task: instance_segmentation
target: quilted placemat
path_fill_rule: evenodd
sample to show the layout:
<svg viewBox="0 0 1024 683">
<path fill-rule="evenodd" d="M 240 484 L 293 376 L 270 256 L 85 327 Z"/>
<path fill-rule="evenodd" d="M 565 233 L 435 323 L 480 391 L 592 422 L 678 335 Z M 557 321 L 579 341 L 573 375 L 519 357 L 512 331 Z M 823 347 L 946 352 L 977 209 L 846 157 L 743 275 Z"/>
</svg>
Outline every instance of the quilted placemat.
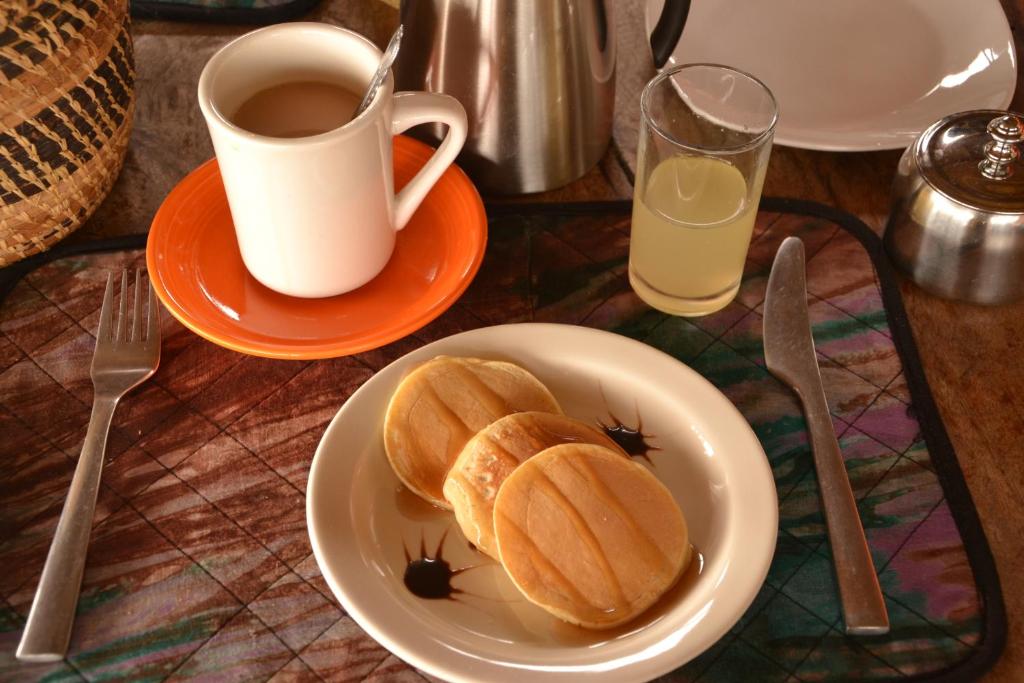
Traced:
<svg viewBox="0 0 1024 683">
<path fill-rule="evenodd" d="M 1005 643 L 1005 615 L 994 565 L 961 473 L 927 389 L 897 291 L 875 236 L 856 219 L 818 205 L 766 198 L 759 215 L 740 294 L 725 310 L 702 319 L 681 319 L 653 311 L 632 294 L 626 278 L 629 204 L 493 207 L 487 256 L 475 282 L 447 313 L 415 334 L 376 351 L 328 361 L 284 362 L 239 355 L 201 340 L 165 314 L 163 360 L 156 376 L 124 401 L 116 413 L 70 653 L 64 662 L 26 667 L 12 657 L 85 432 L 92 396 L 88 371 L 106 271 L 144 265 L 141 236 L 97 246 L 67 248 L 0 274 L 0 448 L 0 680 L 158 680 L 197 677 L 213 680 L 424 680 L 372 640 L 341 610 L 321 578 L 305 530 L 304 494 L 311 457 L 328 421 L 347 397 L 376 371 L 414 347 L 459 331 L 498 323 L 537 320 L 594 326 L 643 340 L 697 369 L 733 401 L 753 426 L 771 461 L 780 497 L 780 533 L 768 580 L 748 612 L 715 647 L 664 679 L 674 681 L 805 681 L 891 679 L 967 680 L 990 667 Z M 795 397 L 764 370 L 761 342 L 761 307 L 770 264 L 780 241 L 797 234 L 807 246 L 810 311 L 826 392 L 888 606 L 893 630 L 888 636 L 852 639 L 843 634 L 813 467 L 800 409 Z"/>
</svg>

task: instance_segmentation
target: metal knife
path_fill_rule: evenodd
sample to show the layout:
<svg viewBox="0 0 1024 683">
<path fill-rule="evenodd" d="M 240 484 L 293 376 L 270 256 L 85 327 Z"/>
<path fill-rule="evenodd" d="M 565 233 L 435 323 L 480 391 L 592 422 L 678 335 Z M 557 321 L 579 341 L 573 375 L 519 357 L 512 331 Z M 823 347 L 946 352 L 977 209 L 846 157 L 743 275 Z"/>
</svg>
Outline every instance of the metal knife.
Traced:
<svg viewBox="0 0 1024 683">
<path fill-rule="evenodd" d="M 877 635 L 889 632 L 888 615 L 830 416 L 818 366 L 808 315 L 803 242 L 798 237 L 789 237 L 783 241 L 776 255 L 769 279 L 764 310 L 763 336 L 766 364 L 771 373 L 794 390 L 800 399 L 806 417 L 847 633 L 853 635 Z"/>
</svg>

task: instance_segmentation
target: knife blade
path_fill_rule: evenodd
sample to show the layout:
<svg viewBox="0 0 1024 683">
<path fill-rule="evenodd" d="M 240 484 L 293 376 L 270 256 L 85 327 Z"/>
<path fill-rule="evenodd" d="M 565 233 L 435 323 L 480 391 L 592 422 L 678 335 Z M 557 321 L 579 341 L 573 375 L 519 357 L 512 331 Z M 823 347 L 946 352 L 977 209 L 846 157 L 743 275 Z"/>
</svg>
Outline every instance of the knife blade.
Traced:
<svg viewBox="0 0 1024 683">
<path fill-rule="evenodd" d="M 806 418 L 846 629 L 850 635 L 877 635 L 889 632 L 888 615 L 838 443 L 833 428 L 821 379 L 808 315 L 804 250 L 802 240 L 789 236 L 782 243 L 777 253 L 770 273 L 764 309 L 763 335 L 766 364 L 770 372 L 792 389 L 800 399 Z"/>
</svg>

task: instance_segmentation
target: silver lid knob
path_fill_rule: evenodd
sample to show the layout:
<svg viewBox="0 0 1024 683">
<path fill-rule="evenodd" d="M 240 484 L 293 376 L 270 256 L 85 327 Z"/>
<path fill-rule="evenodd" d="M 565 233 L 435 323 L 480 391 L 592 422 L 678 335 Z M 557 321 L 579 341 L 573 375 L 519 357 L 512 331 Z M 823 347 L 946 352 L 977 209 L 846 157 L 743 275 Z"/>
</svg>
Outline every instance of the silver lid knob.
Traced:
<svg viewBox="0 0 1024 683">
<path fill-rule="evenodd" d="M 991 179 L 1000 180 L 1010 177 L 1013 172 L 1013 163 L 1021 156 L 1017 146 L 1024 137 L 1024 126 L 1016 116 L 1008 114 L 996 118 L 989 122 L 987 130 L 992 139 L 983 146 L 986 158 L 979 163 L 979 169 L 984 176 Z"/>
</svg>

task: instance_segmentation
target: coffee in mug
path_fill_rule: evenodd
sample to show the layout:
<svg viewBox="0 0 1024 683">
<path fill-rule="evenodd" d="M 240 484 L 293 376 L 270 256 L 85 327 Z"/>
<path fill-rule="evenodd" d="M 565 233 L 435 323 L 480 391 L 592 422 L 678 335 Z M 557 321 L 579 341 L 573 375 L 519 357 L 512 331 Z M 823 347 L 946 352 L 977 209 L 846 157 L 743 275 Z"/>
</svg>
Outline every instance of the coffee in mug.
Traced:
<svg viewBox="0 0 1024 683">
<path fill-rule="evenodd" d="M 262 89 L 244 101 L 229 119 L 234 125 L 258 135 L 281 138 L 306 137 L 321 134 L 342 126 L 350 121 L 361 100 L 361 96 L 357 95 L 339 84 L 313 80 L 301 80 L 283 83 Z"/>
<path fill-rule="evenodd" d="M 435 183 L 461 150 L 467 131 L 465 110 L 453 97 L 419 92 L 394 93 L 390 74 L 364 112 L 351 119 L 381 59 L 381 52 L 372 42 L 357 33 L 326 24 L 298 22 L 265 27 L 235 39 L 215 54 L 205 66 L 199 81 L 199 103 L 209 128 L 243 260 L 249 273 L 262 284 L 285 295 L 314 298 L 337 295 L 356 289 L 378 275 L 390 259 L 398 230 L 402 229 Z M 449 131 L 434 155 L 402 190 L 395 193 L 392 163 L 392 137 L 420 123 L 446 123 Z"/>
</svg>

